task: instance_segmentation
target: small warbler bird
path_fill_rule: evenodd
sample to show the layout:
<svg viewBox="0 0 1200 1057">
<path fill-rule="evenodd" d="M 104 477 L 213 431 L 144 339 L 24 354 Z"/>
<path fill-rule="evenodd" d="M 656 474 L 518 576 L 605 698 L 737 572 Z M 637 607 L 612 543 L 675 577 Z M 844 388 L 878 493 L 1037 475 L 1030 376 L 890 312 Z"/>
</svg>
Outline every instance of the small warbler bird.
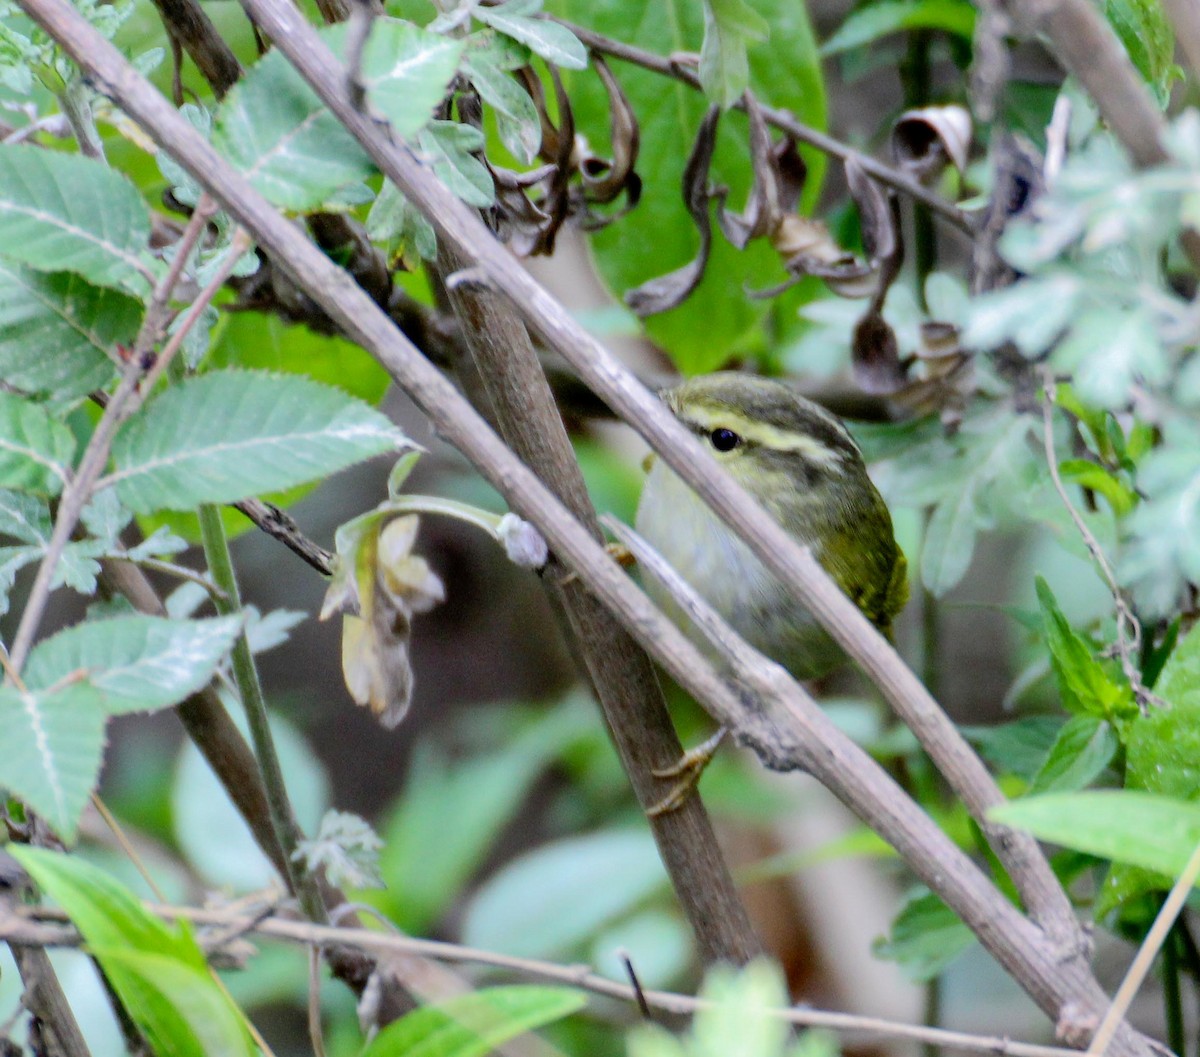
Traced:
<svg viewBox="0 0 1200 1057">
<path fill-rule="evenodd" d="M 821 565 L 881 632 L 890 635 L 892 622 L 907 600 L 906 561 L 895 540 L 889 510 L 868 475 L 861 452 L 840 419 L 778 381 L 726 371 L 694 378 L 662 394 L 677 419 L 704 441 L 720 463 L 800 543 L 810 548 Z M 797 680 L 823 675 L 845 658 L 840 648 L 799 602 L 794 599 L 747 546 L 662 460 L 655 459 L 645 483 L 636 519 L 637 530 L 751 645 L 786 667 Z M 704 641 L 657 580 L 646 574 L 646 587 L 651 597 L 705 649 Z"/>
</svg>

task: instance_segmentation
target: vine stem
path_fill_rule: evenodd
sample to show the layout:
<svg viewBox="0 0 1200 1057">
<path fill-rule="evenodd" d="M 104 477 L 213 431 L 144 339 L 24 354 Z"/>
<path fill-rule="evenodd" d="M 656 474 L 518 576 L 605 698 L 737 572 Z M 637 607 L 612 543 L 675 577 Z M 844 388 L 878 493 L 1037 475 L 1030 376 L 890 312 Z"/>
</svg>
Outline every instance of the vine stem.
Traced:
<svg viewBox="0 0 1200 1057">
<path fill-rule="evenodd" d="M 316 890 L 304 878 L 294 857 L 301 835 L 295 820 L 270 725 L 260 679 L 244 628 L 235 641 L 231 655 L 233 674 L 247 719 L 251 740 L 263 779 L 272 826 L 283 852 L 285 880 L 290 891 L 301 899 L 306 914 L 315 921 L 325 920 L 325 909 Z M 214 598 L 214 606 L 221 615 L 241 614 L 240 592 L 219 507 L 212 504 L 202 504 L 198 511 L 203 546 L 211 577 L 225 597 L 221 599 Z"/>
</svg>

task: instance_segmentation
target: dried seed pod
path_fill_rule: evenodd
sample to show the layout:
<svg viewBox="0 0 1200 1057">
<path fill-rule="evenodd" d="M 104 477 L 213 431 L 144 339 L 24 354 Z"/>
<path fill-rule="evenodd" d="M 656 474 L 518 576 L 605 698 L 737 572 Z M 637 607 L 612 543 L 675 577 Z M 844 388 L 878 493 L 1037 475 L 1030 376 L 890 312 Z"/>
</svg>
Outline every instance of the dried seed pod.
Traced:
<svg viewBox="0 0 1200 1057">
<path fill-rule="evenodd" d="M 947 163 L 953 164 L 959 172 L 965 171 L 972 135 L 972 118 L 965 108 L 955 105 L 945 105 L 909 110 L 902 114 L 893 125 L 891 136 L 891 150 L 897 165 L 904 171 L 923 181 L 928 181 L 941 173 Z"/>
</svg>

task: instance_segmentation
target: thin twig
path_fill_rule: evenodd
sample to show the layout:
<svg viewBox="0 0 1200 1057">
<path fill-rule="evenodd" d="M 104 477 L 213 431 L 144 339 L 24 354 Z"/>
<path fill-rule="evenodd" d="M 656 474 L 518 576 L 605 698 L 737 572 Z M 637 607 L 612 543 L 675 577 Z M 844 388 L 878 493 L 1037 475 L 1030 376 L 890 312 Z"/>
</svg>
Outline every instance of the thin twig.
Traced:
<svg viewBox="0 0 1200 1057">
<path fill-rule="evenodd" d="M 281 542 L 323 576 L 332 575 L 334 555 L 311 541 L 302 533 L 291 515 L 277 507 L 255 498 L 251 498 L 232 505 L 248 518 L 261 530 Z"/>
<path fill-rule="evenodd" d="M 155 558 L 134 558 L 118 551 L 110 556 L 115 560 L 124 561 L 144 569 L 198 585 L 214 600 L 223 601 L 225 597 L 224 592 L 208 577 L 182 565 Z"/>
<path fill-rule="evenodd" d="M 19 673 L 31 648 L 47 604 L 59 560 L 107 462 L 111 444 L 118 428 L 136 407 L 138 385 L 146 368 L 145 358 L 158 340 L 166 319 L 169 301 L 193 247 L 203 232 L 213 207 L 211 200 L 203 196 L 177 245 L 177 252 L 167 272 L 155 287 L 126 368 L 93 433 L 74 477 L 67 483 L 60 501 L 51 538 L 37 572 L 10 651 L 12 666 Z"/>
<path fill-rule="evenodd" d="M 1144 710 L 1151 705 L 1162 706 L 1162 701 L 1145 686 L 1134 658 L 1141 650 L 1142 630 L 1140 623 L 1130 607 L 1100 544 L 1072 503 L 1061 478 L 1054 444 L 1052 411 L 1055 405 L 1056 386 L 1052 375 L 1047 371 L 1044 377 L 1044 396 L 1042 408 L 1044 452 L 1054 488 L 1068 512 L 1088 551 L 1103 577 L 1113 599 L 1116 613 L 1117 651 L 1122 669 L 1140 707 Z"/>
<path fill-rule="evenodd" d="M 310 945 L 308 952 L 308 968 L 309 972 L 307 1014 L 309 1035 L 314 1057 L 326 1057 L 321 1018 L 320 993 L 320 949 L 318 945 Z"/>
<path fill-rule="evenodd" d="M 314 924 L 278 916 L 256 917 L 232 915 L 228 909 L 197 908 L 147 904 L 147 909 L 167 920 L 185 920 L 195 925 L 232 929 L 238 936 L 250 934 L 317 947 L 341 945 L 380 955 L 413 954 L 441 962 L 487 966 L 530 978 L 565 984 L 638 1006 L 643 1000 L 647 1007 L 673 1015 L 691 1015 L 716 1006 L 713 1002 L 678 993 L 637 988 L 600 975 L 584 964 L 564 965 L 548 961 L 514 956 L 442 941 L 413 938 L 389 931 Z M 932 1028 L 885 1019 L 802 1007 L 764 1010 L 762 1015 L 797 1025 L 830 1029 L 848 1035 L 915 1040 L 967 1052 L 993 1053 L 1005 1057 L 1081 1057 L 1078 1050 L 1016 1041 L 1008 1038 Z M 81 941 L 76 931 L 48 925 L 69 920 L 61 910 L 41 907 L 0 908 L 0 938 L 17 945 L 75 946 Z"/>
<path fill-rule="evenodd" d="M 844 161 L 852 160 L 876 180 L 911 197 L 966 234 L 973 235 L 973 224 L 965 213 L 906 174 L 854 149 L 828 135 L 801 122 L 789 111 L 760 104 L 761 113 L 767 123 L 799 141 Z M 700 90 L 699 77 L 695 70 L 677 61 L 605 36 L 571 22 L 556 18 L 552 19 L 569 29 L 589 48 L 601 54 L 622 60 L 678 81 L 694 89 Z M 744 111 L 745 103 L 740 100 L 734 107 Z"/>
<path fill-rule="evenodd" d="M 1200 876 L 1200 844 L 1192 853 L 1183 871 L 1171 889 L 1115 995 L 1088 1048 L 1087 1057 L 1098 1057 L 1105 1053 L 1117 1026 L 1121 1022 L 1152 966 L 1156 956 Z"/>
</svg>

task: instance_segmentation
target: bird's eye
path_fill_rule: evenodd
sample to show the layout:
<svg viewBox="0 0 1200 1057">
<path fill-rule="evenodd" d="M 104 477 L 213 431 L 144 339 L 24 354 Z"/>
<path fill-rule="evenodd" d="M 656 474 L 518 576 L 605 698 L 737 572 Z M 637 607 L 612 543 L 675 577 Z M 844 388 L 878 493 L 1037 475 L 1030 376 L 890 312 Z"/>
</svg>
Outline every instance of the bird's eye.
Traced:
<svg viewBox="0 0 1200 1057">
<path fill-rule="evenodd" d="M 720 452 L 727 452 L 733 450 L 741 441 L 740 436 L 732 430 L 725 428 L 718 428 L 711 431 L 709 438 L 714 448 Z"/>
</svg>

